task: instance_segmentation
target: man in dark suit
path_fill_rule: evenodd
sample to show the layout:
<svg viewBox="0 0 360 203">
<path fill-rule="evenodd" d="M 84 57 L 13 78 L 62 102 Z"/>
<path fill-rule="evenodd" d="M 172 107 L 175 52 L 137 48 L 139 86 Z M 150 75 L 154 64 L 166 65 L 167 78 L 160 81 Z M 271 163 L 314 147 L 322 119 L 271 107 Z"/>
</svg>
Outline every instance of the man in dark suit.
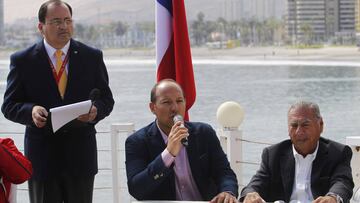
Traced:
<svg viewBox="0 0 360 203">
<path fill-rule="evenodd" d="M 162 80 L 154 86 L 151 92 L 151 102 L 149 105 L 151 110 L 156 116 L 156 120 L 150 124 L 131 135 L 126 141 L 126 167 L 129 191 L 132 196 L 139 200 L 189 200 L 193 201 L 206 200 L 211 200 L 211 202 L 237 202 L 236 198 L 238 194 L 238 186 L 236 176 L 230 167 L 229 163 L 214 130 L 208 125 L 203 123 L 191 122 L 173 121 L 174 116 L 179 115 L 184 116 L 185 112 L 185 101 L 182 89 L 174 80 Z M 181 140 L 188 137 L 188 146 L 184 147 Z"/>
<path fill-rule="evenodd" d="M 323 130 L 323 122 L 318 105 L 314 103 L 301 101 L 292 105 L 288 112 L 288 131 L 291 140 L 284 141 L 264 149 L 262 155 L 262 162 L 260 168 L 251 180 L 249 184 L 242 190 L 240 200 L 247 203 L 282 200 L 286 202 L 292 201 L 325 203 L 348 202 L 352 196 L 354 184 L 352 178 L 350 163 L 352 155 L 352 151 L 348 146 L 326 139 L 319 137 Z"/>
<path fill-rule="evenodd" d="M 90 47 L 71 39 L 73 33 L 72 12 L 70 5 L 59 0 L 50 0 L 41 5 L 39 12 L 39 21 L 38 28 L 44 39 L 38 43 L 22 51 L 17 52 L 11 56 L 10 67 L 2 111 L 9 120 L 26 125 L 25 138 L 25 154 L 33 164 L 33 175 L 29 183 L 30 202 L 35 203 L 88 203 L 92 202 L 92 197 L 94 177 L 98 171 L 97 160 L 97 153 L 95 124 L 110 114 L 114 105 L 114 101 L 108 83 L 108 76 L 101 51 Z M 101 92 L 88 113 L 80 116 L 54 133 L 51 128 L 48 111 L 51 108 L 87 100 L 91 91 L 96 88 Z"/>
</svg>

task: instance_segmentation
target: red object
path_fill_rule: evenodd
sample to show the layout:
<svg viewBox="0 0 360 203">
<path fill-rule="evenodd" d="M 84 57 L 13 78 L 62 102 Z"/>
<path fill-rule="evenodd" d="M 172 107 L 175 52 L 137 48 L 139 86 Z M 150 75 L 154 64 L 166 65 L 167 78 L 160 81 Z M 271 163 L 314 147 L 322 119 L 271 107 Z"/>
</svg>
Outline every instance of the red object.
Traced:
<svg viewBox="0 0 360 203">
<path fill-rule="evenodd" d="M 20 152 L 18 150 L 14 144 L 13 140 L 9 138 L 4 139 L 0 138 L 0 174 L 1 178 L 0 187 L 0 203 L 8 203 L 9 194 L 10 194 L 11 183 L 15 184 L 19 184 L 24 182 L 30 178 L 32 173 L 32 166 L 30 161 Z"/>
<path fill-rule="evenodd" d="M 172 15 L 172 29 L 167 29 L 172 31 L 170 40 L 169 45 L 160 62 L 157 71 L 157 81 L 168 78 L 174 79 L 178 84 L 182 87 L 186 101 L 186 107 L 185 120 L 189 120 L 188 111 L 195 102 L 196 94 L 195 82 L 194 77 L 190 45 L 187 26 L 186 16 L 184 2 L 183 0 L 173 0 L 167 3 L 172 3 L 172 9 L 168 12 L 172 12 L 170 16 Z M 161 25 L 156 28 L 161 29 L 155 32 L 162 32 L 161 26 Z M 162 43 L 161 39 L 157 39 L 157 43 Z"/>
</svg>

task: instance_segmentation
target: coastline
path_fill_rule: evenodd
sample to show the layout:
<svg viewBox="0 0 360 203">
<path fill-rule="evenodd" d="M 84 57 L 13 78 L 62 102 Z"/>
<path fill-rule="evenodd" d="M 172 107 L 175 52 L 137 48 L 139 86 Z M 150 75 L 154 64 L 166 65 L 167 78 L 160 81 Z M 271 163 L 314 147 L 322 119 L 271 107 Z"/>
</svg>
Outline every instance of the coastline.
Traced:
<svg viewBox="0 0 360 203">
<path fill-rule="evenodd" d="M 240 47 L 229 49 L 211 49 L 204 47 L 192 47 L 191 51 L 193 60 L 209 59 L 220 60 L 266 60 L 289 61 L 337 61 L 360 62 L 360 50 L 354 46 L 352 47 L 335 47 L 313 48 L 301 49 L 282 47 Z M 142 59 L 146 60 L 151 59 L 155 59 L 155 49 L 104 49 L 104 56 L 110 59 L 116 58 L 117 59 Z"/>
<path fill-rule="evenodd" d="M 301 49 L 282 47 L 240 47 L 229 49 L 210 49 L 206 47 L 192 47 L 191 51 L 192 55 L 192 59 L 197 60 L 207 59 L 220 60 L 264 60 L 287 61 L 335 61 L 356 62 L 360 62 L 360 49 L 354 46 L 350 47 L 335 47 L 313 48 Z M 155 49 L 136 49 L 124 48 L 122 49 L 103 49 L 104 57 L 108 59 L 122 59 L 127 60 L 131 59 L 142 60 L 155 60 Z M 8 60 L 11 54 L 15 52 L 15 50 L 2 50 L 0 53 L 0 59 L 4 60 Z"/>
</svg>

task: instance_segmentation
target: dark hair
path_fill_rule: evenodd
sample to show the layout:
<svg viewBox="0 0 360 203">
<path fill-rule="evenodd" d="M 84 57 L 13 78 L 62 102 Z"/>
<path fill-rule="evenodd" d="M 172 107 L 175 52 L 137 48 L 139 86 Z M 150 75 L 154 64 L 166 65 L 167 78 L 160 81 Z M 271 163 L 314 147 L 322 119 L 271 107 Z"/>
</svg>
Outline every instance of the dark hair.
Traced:
<svg viewBox="0 0 360 203">
<path fill-rule="evenodd" d="M 156 90 L 159 85 L 166 82 L 176 84 L 179 88 L 181 91 L 184 97 L 184 93 L 181 86 L 174 80 L 172 79 L 164 79 L 160 81 L 155 84 L 151 90 L 150 99 L 151 103 L 155 103 L 156 101 Z"/>
<path fill-rule="evenodd" d="M 38 13 L 38 18 L 39 22 L 44 23 L 45 23 L 45 20 L 47 13 L 48 6 L 53 3 L 56 5 L 58 5 L 65 4 L 68 8 L 70 12 L 71 17 L 72 15 L 72 10 L 71 6 L 67 3 L 62 1 L 63 0 L 49 0 L 45 2 L 41 5 L 41 6 Z"/>
</svg>

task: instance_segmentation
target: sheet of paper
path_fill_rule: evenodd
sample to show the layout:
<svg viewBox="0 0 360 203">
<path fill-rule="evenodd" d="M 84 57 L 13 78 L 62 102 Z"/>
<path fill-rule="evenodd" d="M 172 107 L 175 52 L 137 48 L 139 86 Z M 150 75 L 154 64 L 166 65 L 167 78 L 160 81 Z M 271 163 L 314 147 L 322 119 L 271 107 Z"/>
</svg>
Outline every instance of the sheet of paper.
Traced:
<svg viewBox="0 0 360 203">
<path fill-rule="evenodd" d="M 92 101 L 88 100 L 86 101 L 80 102 L 68 105 L 58 107 L 50 109 L 51 115 L 51 119 L 53 131 L 54 133 L 63 126 L 74 119 L 81 115 L 86 114 L 88 113 L 91 107 L 91 102 Z"/>
</svg>

